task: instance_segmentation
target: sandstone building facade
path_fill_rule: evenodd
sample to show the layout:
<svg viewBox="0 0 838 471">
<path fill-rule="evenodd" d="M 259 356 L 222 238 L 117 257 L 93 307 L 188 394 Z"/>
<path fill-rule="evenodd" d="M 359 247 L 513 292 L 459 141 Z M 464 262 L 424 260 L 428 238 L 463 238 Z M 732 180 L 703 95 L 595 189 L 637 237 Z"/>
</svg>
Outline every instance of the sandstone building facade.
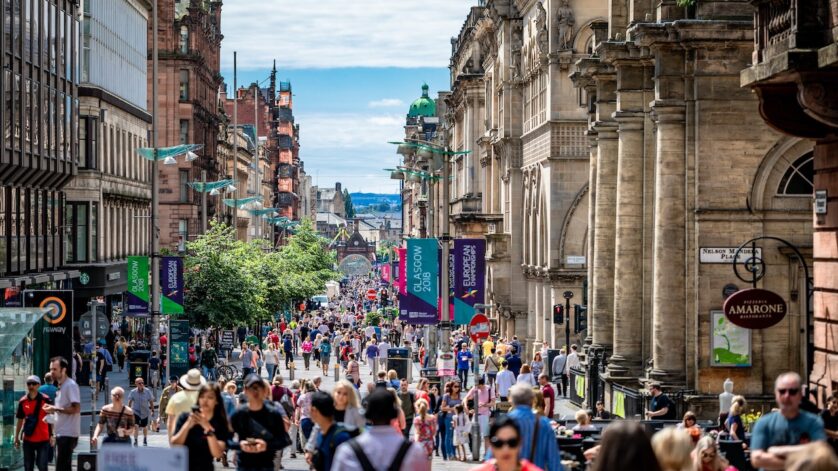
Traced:
<svg viewBox="0 0 838 471">
<path fill-rule="evenodd" d="M 719 332 L 718 313 L 728 292 L 751 286 L 734 275 L 732 265 L 713 254 L 732 250 L 751 238 L 768 235 L 782 238 L 798 246 L 810 257 L 811 144 L 778 135 L 758 119 L 756 97 L 739 87 L 739 73 L 749 61 L 752 37 L 750 4 L 744 1 L 703 1 L 687 10 L 673 2 L 632 2 L 611 0 L 607 25 L 593 42 L 595 57 L 579 61 L 574 79 L 588 98 L 592 172 L 595 189 L 589 203 L 594 226 L 588 237 L 594 263 L 591 279 L 588 370 L 585 402 L 603 397 L 609 406 L 630 415 L 641 412 L 640 388 L 647 382 L 658 382 L 707 418 L 717 413 L 715 396 L 728 376 L 735 382 L 737 393 L 770 400 L 774 379 L 781 371 L 804 371 L 805 341 L 799 333 L 805 326 L 805 279 L 794 256 L 777 242 L 762 240 L 755 245 L 764 263 L 765 277 L 756 285 L 776 292 L 789 301 L 790 314 L 780 324 L 764 330 Z M 735 365 L 719 357 L 722 347 L 713 341 L 740 335 L 747 358 Z"/>
<path fill-rule="evenodd" d="M 177 165 L 160 165 L 160 247 L 176 250 L 181 242 L 192 239 L 200 233 L 201 221 L 205 216 L 201 214 L 201 195 L 185 186 L 189 182 L 200 181 L 202 170 L 206 172 L 207 181 L 217 181 L 223 171 L 217 156 L 217 145 L 221 115 L 218 102 L 218 91 L 222 81 L 220 72 L 221 16 L 222 3 L 218 0 L 159 0 L 158 8 L 159 87 L 158 147 L 166 147 L 187 143 L 204 145 L 197 153 L 200 158 L 190 163 L 179 157 Z M 222 206 L 215 198 L 209 198 L 206 218 L 212 218 Z M 149 20 L 148 51 L 152 49 L 152 22 Z M 148 81 L 148 94 L 151 98 L 152 82 Z M 151 70 L 151 58 L 147 68 Z"/>
</svg>

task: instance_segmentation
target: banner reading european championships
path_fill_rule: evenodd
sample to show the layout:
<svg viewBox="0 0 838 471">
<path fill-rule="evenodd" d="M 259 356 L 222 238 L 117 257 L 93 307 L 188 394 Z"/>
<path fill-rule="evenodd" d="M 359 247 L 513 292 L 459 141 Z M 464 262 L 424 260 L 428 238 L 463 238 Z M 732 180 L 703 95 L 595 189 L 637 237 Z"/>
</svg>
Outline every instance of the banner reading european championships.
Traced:
<svg viewBox="0 0 838 471">
<path fill-rule="evenodd" d="M 127 259 L 127 300 L 126 313 L 130 315 L 148 315 L 149 311 L 149 258 L 146 256 L 129 256 Z"/>
<path fill-rule="evenodd" d="M 455 279 L 454 286 L 454 324 L 459 325 L 468 325 L 476 311 L 474 304 L 484 303 L 485 293 L 485 254 L 486 244 L 484 239 L 454 239 L 454 252 L 455 256 L 454 271 Z"/>
<path fill-rule="evenodd" d="M 403 261 L 405 266 L 406 276 L 402 279 L 405 286 L 405 294 L 400 297 L 400 319 L 408 324 L 421 325 L 429 325 L 438 323 L 438 313 L 437 306 L 439 291 L 438 283 L 439 271 L 438 255 L 439 251 L 437 239 L 408 239 Z"/>
<path fill-rule="evenodd" d="M 168 257 L 162 257 L 160 269 L 160 277 L 162 290 L 161 307 L 162 314 L 184 314 L 183 277 L 183 259 L 180 257 Z"/>
</svg>

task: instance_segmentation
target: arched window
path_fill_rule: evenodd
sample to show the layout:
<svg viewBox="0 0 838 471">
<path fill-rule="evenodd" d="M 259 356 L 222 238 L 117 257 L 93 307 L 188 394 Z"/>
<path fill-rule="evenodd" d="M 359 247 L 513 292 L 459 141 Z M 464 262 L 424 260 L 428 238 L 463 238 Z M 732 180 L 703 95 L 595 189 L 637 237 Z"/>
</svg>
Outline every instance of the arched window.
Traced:
<svg viewBox="0 0 838 471">
<path fill-rule="evenodd" d="M 813 158 L 813 152 L 808 153 L 797 159 L 787 170 L 779 184 L 777 192 L 778 195 L 795 196 L 812 196 L 814 187 L 813 182 L 814 177 Z"/>
<path fill-rule="evenodd" d="M 180 33 L 180 52 L 183 54 L 187 54 L 189 50 L 189 31 L 187 26 L 181 26 Z"/>
</svg>

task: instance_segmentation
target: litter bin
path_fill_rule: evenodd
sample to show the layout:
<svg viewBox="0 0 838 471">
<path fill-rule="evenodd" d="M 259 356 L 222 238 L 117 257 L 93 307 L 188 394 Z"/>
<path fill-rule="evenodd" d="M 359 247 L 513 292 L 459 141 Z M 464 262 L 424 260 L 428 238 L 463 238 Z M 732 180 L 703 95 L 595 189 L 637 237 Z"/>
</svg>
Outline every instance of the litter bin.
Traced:
<svg viewBox="0 0 838 471">
<path fill-rule="evenodd" d="M 388 357 L 387 360 L 387 369 L 396 371 L 398 375 L 398 378 L 406 378 L 409 382 L 411 381 L 410 354 L 409 350 L 405 348 L 391 348 L 387 350 Z"/>
<path fill-rule="evenodd" d="M 149 365 L 148 361 L 150 357 L 151 352 L 147 350 L 138 350 L 131 352 L 128 356 L 128 374 L 129 384 L 133 385 L 136 378 L 141 377 L 145 382 L 145 383 L 150 385 L 149 370 Z"/>
</svg>

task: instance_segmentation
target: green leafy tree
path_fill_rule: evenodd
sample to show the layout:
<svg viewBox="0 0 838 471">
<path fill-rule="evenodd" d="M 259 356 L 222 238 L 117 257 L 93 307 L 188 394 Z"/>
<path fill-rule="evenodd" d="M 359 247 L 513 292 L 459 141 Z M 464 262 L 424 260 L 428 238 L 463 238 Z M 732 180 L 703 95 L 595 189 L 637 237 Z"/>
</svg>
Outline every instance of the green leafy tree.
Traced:
<svg viewBox="0 0 838 471">
<path fill-rule="evenodd" d="M 345 210 L 345 214 L 346 218 L 354 218 L 356 215 L 356 211 L 352 199 L 351 195 L 346 188 L 343 191 L 343 195 Z"/>
</svg>

